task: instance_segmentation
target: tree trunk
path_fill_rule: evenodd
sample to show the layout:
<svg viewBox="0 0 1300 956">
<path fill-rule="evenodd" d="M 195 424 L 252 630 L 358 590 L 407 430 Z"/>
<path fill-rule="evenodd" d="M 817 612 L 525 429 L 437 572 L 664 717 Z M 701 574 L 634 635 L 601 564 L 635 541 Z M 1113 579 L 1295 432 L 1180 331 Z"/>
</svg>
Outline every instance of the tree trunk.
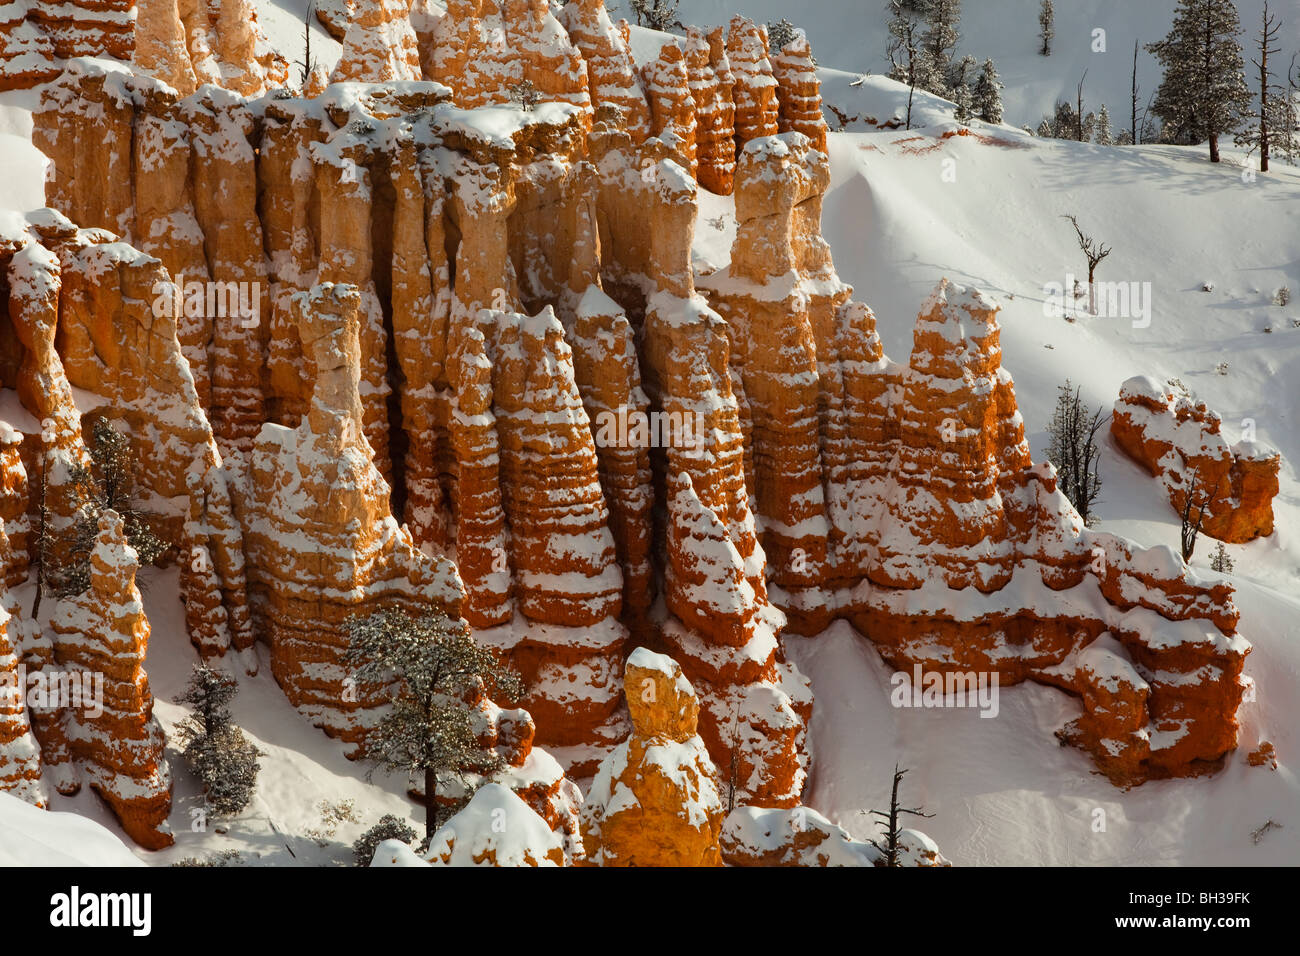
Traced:
<svg viewBox="0 0 1300 956">
<path fill-rule="evenodd" d="M 426 799 L 426 814 L 425 829 L 426 841 L 431 843 L 434 834 L 437 828 L 437 805 L 436 801 L 437 785 L 437 774 L 434 769 L 426 768 L 424 774 L 424 784 Z"/>
<path fill-rule="evenodd" d="M 1211 163 L 1216 163 L 1220 162 L 1220 156 L 1218 140 L 1218 134 L 1212 132 L 1209 137 L 1210 159 Z"/>
<path fill-rule="evenodd" d="M 1138 145 L 1139 141 L 1139 134 L 1137 122 L 1137 96 L 1138 92 L 1136 80 L 1136 73 L 1138 54 L 1138 41 L 1135 40 L 1133 63 L 1131 95 L 1131 137 L 1132 145 Z"/>
</svg>

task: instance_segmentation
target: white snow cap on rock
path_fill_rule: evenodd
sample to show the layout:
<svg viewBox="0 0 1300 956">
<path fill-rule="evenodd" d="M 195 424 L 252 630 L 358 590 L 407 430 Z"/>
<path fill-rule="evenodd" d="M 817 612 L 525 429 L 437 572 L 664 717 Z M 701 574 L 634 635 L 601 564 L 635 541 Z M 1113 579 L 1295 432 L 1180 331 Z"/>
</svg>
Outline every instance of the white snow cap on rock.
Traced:
<svg viewBox="0 0 1300 956">
<path fill-rule="evenodd" d="M 432 865 L 467 866 L 561 866 L 563 849 L 560 836 L 551 830 L 544 820 L 510 789 L 498 783 L 489 783 L 480 788 L 466 806 L 435 833 L 424 859 Z"/>
</svg>

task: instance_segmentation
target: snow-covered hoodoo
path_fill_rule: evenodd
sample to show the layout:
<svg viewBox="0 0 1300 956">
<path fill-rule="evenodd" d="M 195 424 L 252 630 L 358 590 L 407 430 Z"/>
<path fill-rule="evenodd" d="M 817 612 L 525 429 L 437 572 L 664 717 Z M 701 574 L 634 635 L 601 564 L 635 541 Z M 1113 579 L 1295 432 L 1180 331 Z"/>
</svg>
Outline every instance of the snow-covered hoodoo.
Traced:
<svg viewBox="0 0 1300 956">
<path fill-rule="evenodd" d="M 75 58 L 42 91 L 32 139 L 52 160 L 47 209 L 0 222 L 5 325 L 0 361 L 41 430 L 0 442 L 6 490 L 24 487 L 17 472 L 49 476 L 48 511 L 57 524 L 73 520 L 59 478 L 87 457 L 75 387 L 129 434 L 146 491 L 178 546 L 190 637 L 203 655 L 255 667 L 254 641 L 268 644 L 274 676 L 295 706 L 332 734 L 357 743 L 381 701 L 349 699 L 341 658 L 344 619 L 388 604 L 433 604 L 464 619 L 523 674 L 536 737 L 573 778 L 590 774 L 634 732 L 621 685 L 628 651 L 638 643 L 668 651 L 699 706 L 698 737 L 750 807 L 796 809 L 807 775 L 808 683 L 782 653 L 781 630 L 810 634 L 847 617 L 898 667 L 989 672 L 1053 684 L 1083 697 L 1085 717 L 1061 732 L 1088 749 L 1116 783 L 1200 772 L 1234 747 L 1245 654 L 1228 585 L 1204 585 L 1173 555 L 1085 529 L 1049 468 L 1031 463 L 991 299 L 943 281 L 921 309 L 907 366 L 885 357 L 871 311 L 837 275 L 820 223 L 830 172 L 816 73 L 802 35 L 770 57 L 764 29 L 741 17 L 713 32 L 692 31 L 641 66 L 598 0 L 574 0 L 557 17 L 543 0 L 456 0 L 410 24 L 403 3 L 357 0 L 334 84 L 315 76 L 306 95 L 276 88 L 275 63 L 242 53 L 253 75 L 236 75 L 213 47 L 205 58 L 164 29 L 136 35 L 137 72 Z M 53 766 L 97 755 L 58 740 L 55 716 L 0 705 L 0 784 L 34 798 L 32 734 Z M 735 196 L 737 234 L 729 267 L 697 276 L 691 244 L 704 190 Z M 148 778 L 149 698 L 131 649 L 107 640 L 128 683 L 134 780 Z M 29 42 L 33 19 L 0 20 L 0 75 L 25 85 L 53 68 L 7 52 Z M 50 643 L 14 617 L 0 639 L 0 670 L 51 660 Z M 129 575 L 107 527 L 93 596 L 106 608 L 130 603 Z M 626 422 L 661 417 L 690 426 L 649 442 Z M 255 28 L 236 29 L 230 13 L 216 28 L 241 50 L 259 50 Z M 3 511 L 19 552 L 36 502 Z M 145 814 L 151 826 L 162 803 L 163 766 L 155 766 Z M 17 586 L 31 557 L 15 553 L 4 580 Z M 736 840 L 742 856 L 793 855 Z M 547 773 L 544 790 L 560 793 L 565 773 Z M 117 615 L 138 639 L 148 623 Z M 718 828 L 710 806 L 708 857 Z"/>
</svg>

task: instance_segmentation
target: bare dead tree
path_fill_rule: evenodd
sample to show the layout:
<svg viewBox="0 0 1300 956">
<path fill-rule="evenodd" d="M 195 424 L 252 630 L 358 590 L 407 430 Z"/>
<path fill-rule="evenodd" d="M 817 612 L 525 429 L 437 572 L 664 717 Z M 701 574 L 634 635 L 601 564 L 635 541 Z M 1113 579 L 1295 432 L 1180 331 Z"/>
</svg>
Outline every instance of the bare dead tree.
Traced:
<svg viewBox="0 0 1300 956">
<path fill-rule="evenodd" d="M 1272 45 L 1276 40 L 1280 25 L 1276 17 L 1270 14 L 1267 0 L 1263 8 L 1261 29 L 1258 39 L 1259 58 L 1251 61 L 1259 70 L 1260 93 L 1259 121 L 1257 139 L 1260 151 L 1260 172 L 1269 172 L 1270 148 L 1270 114 L 1275 107 L 1277 99 L 1272 92 L 1271 76 L 1268 65 L 1270 55 L 1280 52 L 1278 47 Z"/>
<path fill-rule="evenodd" d="M 1135 38 L 1131 86 L 1131 141 L 1133 145 L 1139 144 L 1139 131 L 1137 118 L 1138 110 L 1138 98 L 1139 90 L 1137 80 L 1137 66 L 1139 42 Z"/>
<path fill-rule="evenodd" d="M 1076 118 L 1077 132 L 1076 139 L 1080 142 L 1084 142 L 1084 124 L 1083 101 L 1083 93 L 1084 83 L 1088 71 L 1086 69 L 1078 84 L 1076 96 Z"/>
<path fill-rule="evenodd" d="M 929 818 L 935 814 L 924 812 L 923 807 L 909 808 L 901 807 L 899 803 L 899 788 L 901 780 L 908 770 L 900 770 L 896 764 L 894 771 L 889 811 L 871 810 L 869 814 L 879 817 L 885 829 L 883 841 L 869 840 L 872 846 L 884 854 L 884 866 L 899 867 L 899 844 L 901 832 L 900 817 L 906 815 Z"/>
<path fill-rule="evenodd" d="M 1074 215 L 1064 215 L 1063 217 L 1071 222 L 1076 232 L 1080 249 L 1084 253 L 1088 266 L 1089 313 L 1096 316 L 1096 300 L 1094 284 L 1095 271 L 1100 262 L 1108 256 L 1112 250 L 1084 233 Z"/>
<path fill-rule="evenodd" d="M 889 9 L 893 16 L 889 25 L 891 37 L 887 47 L 887 53 L 891 62 L 891 77 L 907 83 L 909 90 L 906 112 L 906 130 L 911 129 L 914 93 L 919 77 L 921 52 L 917 21 L 905 15 L 902 0 L 890 0 Z M 900 53 L 904 59 L 900 60 Z"/>
<path fill-rule="evenodd" d="M 294 63 L 300 67 L 301 74 L 301 87 L 305 89 L 315 68 L 316 63 L 311 53 L 311 22 L 315 14 L 316 0 L 309 0 L 304 16 L 304 54 L 303 59 Z"/>
<path fill-rule="evenodd" d="M 1185 562 L 1191 561 L 1206 514 L 1219 495 L 1217 488 L 1209 490 L 1202 489 L 1198 492 L 1194 475 L 1180 512 L 1181 522 L 1181 553 Z"/>
<path fill-rule="evenodd" d="M 1048 430 L 1050 440 L 1047 457 L 1058 473 L 1058 487 L 1075 507 L 1087 527 L 1096 522 L 1093 506 L 1099 499 L 1102 483 L 1098 468 L 1100 453 L 1097 435 L 1107 418 L 1100 407 L 1094 410 L 1082 401 L 1080 387 L 1072 387 L 1068 379 L 1058 389 L 1058 398 Z"/>
</svg>

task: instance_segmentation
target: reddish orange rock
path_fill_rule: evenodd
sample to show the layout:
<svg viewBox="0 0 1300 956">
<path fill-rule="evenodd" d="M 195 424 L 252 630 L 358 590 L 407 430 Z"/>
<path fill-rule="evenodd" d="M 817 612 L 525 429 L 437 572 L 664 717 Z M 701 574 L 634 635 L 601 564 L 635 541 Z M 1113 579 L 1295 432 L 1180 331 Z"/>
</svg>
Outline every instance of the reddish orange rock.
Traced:
<svg viewBox="0 0 1300 956">
<path fill-rule="evenodd" d="M 54 78 L 59 73 L 54 61 L 54 49 L 50 38 L 40 25 L 28 18 L 33 6 L 30 0 L 9 0 L 0 6 L 0 91 L 31 88 Z"/>
<path fill-rule="evenodd" d="M 702 739 L 696 733 L 700 705 L 692 688 L 673 659 L 639 648 L 629 657 L 623 679 L 633 726 L 631 738 L 617 747 L 602 763 L 581 810 L 583 840 L 590 866 L 721 866 L 718 838 L 725 810 L 715 780 L 716 772 Z"/>
<path fill-rule="evenodd" d="M 48 798 L 41 777 L 40 749 L 32 732 L 27 706 L 28 689 L 25 670 L 11 631 L 18 632 L 18 619 L 8 610 L 0 607 L 0 789 L 39 807 L 48 806 Z M 0 521 L 0 548 L 9 565 L 10 543 Z"/>
<path fill-rule="evenodd" d="M 574 0 L 560 8 L 558 15 L 570 38 L 585 60 L 592 106 L 614 105 L 623 110 L 623 124 L 635 143 L 640 143 L 651 133 L 649 108 L 632 58 L 623 34 L 611 21 L 603 0 Z"/>
<path fill-rule="evenodd" d="M 1207 503 L 1201 530 L 1210 537 L 1231 543 L 1243 543 L 1272 534 L 1274 526 L 1272 502 L 1279 489 L 1280 454 L 1249 436 L 1231 447 L 1221 434 L 1221 418 L 1217 413 L 1147 376 L 1135 376 L 1124 383 L 1111 420 L 1111 432 L 1118 445 L 1162 482 L 1174 510 L 1182 516 L 1190 494 L 1193 517 Z"/>
<path fill-rule="evenodd" d="M 650 108 L 652 134 L 666 140 L 680 162 L 695 177 L 698 168 L 696 140 L 697 131 L 696 108 L 685 56 L 678 42 L 671 41 L 662 48 L 658 57 L 641 68 L 641 74 Z"/>
<path fill-rule="evenodd" d="M 348 672 L 341 659 L 348 642 L 343 623 L 349 618 L 393 606 L 412 609 L 432 605 L 458 616 L 461 590 L 455 567 L 444 558 L 431 559 L 415 549 L 408 532 L 393 519 L 388 504 L 388 487 L 375 466 L 362 428 L 360 318 L 361 295 L 355 287 L 321 284 L 295 297 L 301 339 L 317 367 L 311 410 L 295 430 L 272 424 L 264 426 L 232 490 L 243 529 L 249 592 L 256 632 L 270 645 L 273 673 L 293 705 L 330 734 L 351 743 L 360 741 L 382 702 L 348 690 Z"/>
<path fill-rule="evenodd" d="M 778 134 L 780 109 L 777 94 L 777 82 L 767 55 L 767 48 L 760 28 L 751 20 L 738 16 L 730 22 L 726 52 L 734 78 L 735 130 L 738 153 L 750 139 Z"/>
<path fill-rule="evenodd" d="M 735 110 L 732 91 L 733 82 L 718 33 L 721 75 L 714 66 L 712 38 L 693 26 L 687 31 L 686 56 L 688 80 L 695 108 L 698 169 L 697 177 L 704 188 L 721 195 L 732 193 L 736 157 L 734 121 Z"/>
<path fill-rule="evenodd" d="M 801 132 L 809 138 L 814 148 L 826 152 L 828 128 L 822 109 L 820 86 L 809 43 L 801 32 L 772 58 L 771 63 L 776 81 L 779 107 L 779 132 Z"/>
<path fill-rule="evenodd" d="M 107 802 L 130 837 L 147 849 L 161 849 L 175 842 L 166 820 L 171 808 L 171 773 L 164 755 L 164 734 L 152 715 L 153 699 L 143 665 L 151 632 L 134 579 L 138 564 L 136 552 L 127 544 L 121 518 L 111 510 L 103 514 L 91 559 L 91 583 L 88 592 L 60 602 L 49 624 L 55 635 L 55 660 L 81 688 L 83 699 L 64 701 L 60 713 L 73 756 L 81 764 L 92 786 Z"/>
<path fill-rule="evenodd" d="M 420 80 L 421 67 L 416 35 L 409 19 L 411 0 L 355 0 L 344 38 L 342 54 L 330 78 L 331 82 L 354 82 L 379 83 L 396 80 Z"/>
</svg>

